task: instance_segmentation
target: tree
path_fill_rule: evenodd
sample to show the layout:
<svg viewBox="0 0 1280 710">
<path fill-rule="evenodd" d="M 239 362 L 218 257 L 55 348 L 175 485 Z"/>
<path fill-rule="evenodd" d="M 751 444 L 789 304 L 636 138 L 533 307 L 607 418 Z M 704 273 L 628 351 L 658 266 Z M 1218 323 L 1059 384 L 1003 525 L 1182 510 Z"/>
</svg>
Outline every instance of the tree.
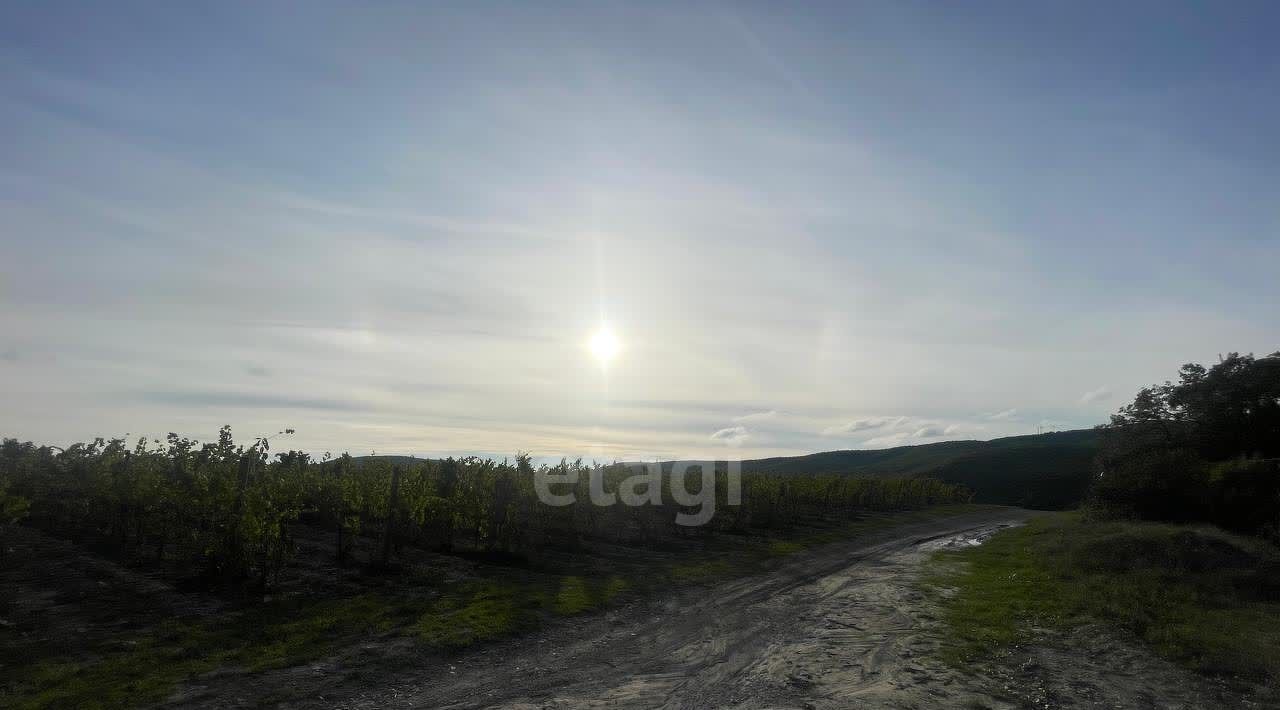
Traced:
<svg viewBox="0 0 1280 710">
<path fill-rule="evenodd" d="M 1132 402 L 1120 408 L 1104 428 L 1098 476 L 1092 489 L 1092 499 L 1104 509 L 1120 514 L 1171 520 L 1209 519 L 1237 530 L 1241 519 L 1273 521 L 1280 504 L 1272 495 L 1259 496 L 1252 504 L 1258 509 L 1242 513 L 1240 489 L 1256 489 L 1259 482 L 1231 480 L 1241 472 L 1259 470 L 1252 466 L 1224 467 L 1212 464 L 1233 459 L 1259 460 L 1280 457 L 1280 352 L 1260 358 L 1232 352 L 1210 368 L 1192 362 L 1179 369 L 1178 380 L 1141 389 Z M 1226 495 L 1233 499 L 1229 505 L 1221 500 Z M 1236 511 L 1229 517 L 1223 517 L 1226 510 Z"/>
<path fill-rule="evenodd" d="M 9 490 L 10 485 L 7 480 L 0 479 L 0 563 L 6 558 L 9 544 L 10 528 L 26 516 L 30 507 L 30 502 L 27 498 L 13 494 Z"/>
</svg>

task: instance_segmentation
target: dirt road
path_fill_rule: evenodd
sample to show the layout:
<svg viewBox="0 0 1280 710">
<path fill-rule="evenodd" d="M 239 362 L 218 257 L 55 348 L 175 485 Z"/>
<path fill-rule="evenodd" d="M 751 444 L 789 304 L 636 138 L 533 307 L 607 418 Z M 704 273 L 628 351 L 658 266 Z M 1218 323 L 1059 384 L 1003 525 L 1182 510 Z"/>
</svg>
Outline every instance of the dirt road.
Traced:
<svg viewBox="0 0 1280 710">
<path fill-rule="evenodd" d="M 923 597 L 913 582 L 930 547 L 961 543 L 1023 520 L 1029 513 L 1014 509 L 997 509 L 906 526 L 799 555 L 769 575 L 746 578 L 703 589 L 677 592 L 661 600 L 637 604 L 460 657 L 441 667 L 423 668 L 346 699 L 308 701 L 300 706 L 360 708 L 405 707 L 471 708 L 476 707 L 541 708 L 577 707 L 694 708 L 719 707 L 867 707 L 992 706 L 992 698 L 956 672 L 928 658 L 936 644 L 933 618 L 922 608 Z"/>
</svg>

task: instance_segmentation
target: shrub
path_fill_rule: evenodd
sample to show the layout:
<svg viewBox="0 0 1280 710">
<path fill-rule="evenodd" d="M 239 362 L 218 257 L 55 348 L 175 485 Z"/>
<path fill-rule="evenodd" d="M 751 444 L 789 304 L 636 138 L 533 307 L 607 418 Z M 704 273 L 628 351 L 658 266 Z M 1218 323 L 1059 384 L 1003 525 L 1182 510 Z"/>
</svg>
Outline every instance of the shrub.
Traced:
<svg viewBox="0 0 1280 710">
<path fill-rule="evenodd" d="M 1211 520 L 1225 528 L 1242 532 L 1261 534 L 1275 542 L 1280 542 L 1280 459 L 1262 459 L 1248 460 L 1240 459 L 1217 464 L 1210 468 L 1209 481 L 1211 492 Z"/>
<path fill-rule="evenodd" d="M 1195 453 L 1187 449 L 1150 449 L 1112 462 L 1102 470 L 1094 485 L 1093 496 L 1098 505 L 1115 515 L 1161 520 L 1180 521 L 1205 520 L 1209 511 L 1209 477 L 1207 464 Z"/>
</svg>

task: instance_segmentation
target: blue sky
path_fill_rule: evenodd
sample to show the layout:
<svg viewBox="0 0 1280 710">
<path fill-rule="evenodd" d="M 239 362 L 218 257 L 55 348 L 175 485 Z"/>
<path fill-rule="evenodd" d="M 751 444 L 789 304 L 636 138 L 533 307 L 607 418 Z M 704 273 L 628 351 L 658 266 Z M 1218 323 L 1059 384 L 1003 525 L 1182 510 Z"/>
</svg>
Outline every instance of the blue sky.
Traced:
<svg viewBox="0 0 1280 710">
<path fill-rule="evenodd" d="M 533 451 L 543 456 L 754 456 L 992 436 L 1098 424 L 1140 386 L 1228 350 L 1270 352 L 1280 348 L 1280 195 L 1280 52 L 1273 41 L 1280 14 L 1272 3 L 847 3 L 786 8 L 770 3 L 257 4 L 73 4 L 7 4 L 0 14 L 0 381 L 7 395 L 0 426 L 5 435 L 60 443 L 99 435 L 179 433 L 209 439 L 224 422 L 246 436 L 292 426 L 302 449 L 429 453 Z M 603 321 L 623 343 L 620 355 L 603 367 L 584 345 Z"/>
</svg>

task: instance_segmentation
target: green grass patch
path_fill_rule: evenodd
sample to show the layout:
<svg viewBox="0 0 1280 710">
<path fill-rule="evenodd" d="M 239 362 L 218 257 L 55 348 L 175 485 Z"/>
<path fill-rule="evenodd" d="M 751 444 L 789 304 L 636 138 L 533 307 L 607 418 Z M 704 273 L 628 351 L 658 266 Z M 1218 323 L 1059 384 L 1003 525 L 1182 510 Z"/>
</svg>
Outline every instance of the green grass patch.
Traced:
<svg viewBox="0 0 1280 710">
<path fill-rule="evenodd" d="M 971 661 L 1033 639 L 1036 628 L 1065 628 L 1086 623 L 1101 623 L 1139 638 L 1163 656 L 1202 672 L 1263 680 L 1280 678 L 1280 552 L 1261 541 L 1230 535 L 1214 528 L 1128 522 L 1090 522 L 1073 513 L 1039 517 L 1024 527 L 1003 531 L 976 548 L 938 553 L 929 587 L 942 592 L 951 636 L 944 655 L 955 664 Z"/>
<path fill-rule="evenodd" d="M 501 637 L 534 625 L 539 613 L 546 604 L 546 592 L 543 588 L 511 582 L 485 581 L 467 585 L 430 605 L 418 619 L 414 627 L 417 637 L 429 646 L 444 648 L 460 648 L 477 642 Z"/>
<path fill-rule="evenodd" d="M 668 575 L 672 581 L 681 584 L 695 584 L 709 582 L 732 575 L 735 571 L 735 565 L 724 559 L 707 559 L 700 562 L 676 564 L 669 566 Z"/>
<path fill-rule="evenodd" d="M 798 542 L 783 540 L 776 540 L 769 543 L 767 547 L 768 554 L 772 556 L 783 556 L 790 555 L 805 549 L 804 545 Z"/>
<path fill-rule="evenodd" d="M 16 669 L 16 677 L 4 679 L 11 695 L 5 707 L 22 708 L 74 707 L 79 708 L 108 708 L 133 707 L 163 700 L 179 681 L 229 665 L 257 671 L 290 666 L 325 655 L 340 644 L 394 627 L 405 619 L 405 606 L 384 598 L 368 595 L 306 604 L 271 604 L 211 621 L 190 623 L 168 622 L 145 633 L 98 649 L 93 659 L 75 661 L 49 657 Z"/>
<path fill-rule="evenodd" d="M 612 576 L 602 582 L 592 580 L 587 582 L 580 576 L 567 576 L 562 579 L 555 599 L 554 612 L 563 616 L 572 615 L 605 607 L 619 595 L 631 588 L 631 584 L 625 579 L 619 576 Z"/>
</svg>

